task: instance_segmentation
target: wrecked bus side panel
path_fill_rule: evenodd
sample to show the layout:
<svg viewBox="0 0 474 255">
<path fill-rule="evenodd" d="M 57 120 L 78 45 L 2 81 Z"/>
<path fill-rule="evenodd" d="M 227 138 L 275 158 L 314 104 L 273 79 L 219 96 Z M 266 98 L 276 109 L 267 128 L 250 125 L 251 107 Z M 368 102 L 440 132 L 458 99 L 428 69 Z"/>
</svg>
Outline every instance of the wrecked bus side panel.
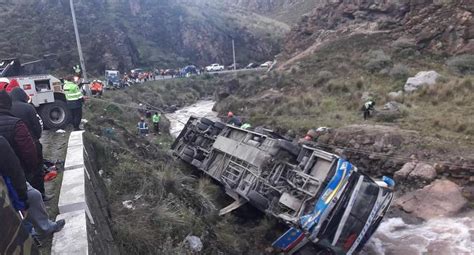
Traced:
<svg viewBox="0 0 474 255">
<path fill-rule="evenodd" d="M 175 155 L 203 172 L 223 185 L 228 195 L 236 201 L 220 211 L 221 215 L 229 212 L 248 202 L 257 208 L 287 223 L 292 228 L 274 243 L 274 247 L 291 254 L 316 245 L 332 251 L 342 251 L 349 254 L 360 248 L 375 230 L 383 215 L 389 206 L 392 199 L 392 193 L 390 189 L 381 186 L 365 175 L 358 173 L 357 168 L 347 161 L 335 155 L 316 148 L 292 143 L 270 132 L 254 132 L 202 118 L 191 117 L 171 147 Z M 369 211 L 352 211 L 355 205 L 361 207 L 361 196 L 374 202 L 369 206 Z M 346 229 L 352 224 L 347 219 L 356 219 L 364 224 L 358 225 L 356 229 Z M 370 187 L 371 195 L 364 195 L 365 188 Z M 341 244 L 340 238 L 348 239 Z M 347 231 L 352 232 L 347 236 Z"/>
</svg>

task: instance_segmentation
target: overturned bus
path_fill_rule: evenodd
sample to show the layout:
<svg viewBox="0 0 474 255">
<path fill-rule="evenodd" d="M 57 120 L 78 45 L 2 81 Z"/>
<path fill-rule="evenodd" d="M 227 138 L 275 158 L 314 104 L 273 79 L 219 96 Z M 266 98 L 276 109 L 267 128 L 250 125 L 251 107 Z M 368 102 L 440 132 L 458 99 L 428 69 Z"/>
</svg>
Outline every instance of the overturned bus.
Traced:
<svg viewBox="0 0 474 255">
<path fill-rule="evenodd" d="M 359 252 L 377 228 L 392 201 L 394 181 L 385 176 L 382 181 L 377 181 L 359 172 L 356 167 L 343 158 L 314 147 L 292 143 L 270 130 L 251 131 L 203 118 L 191 117 L 171 147 L 174 155 L 208 175 L 224 186 L 226 193 L 236 201 L 220 211 L 221 216 L 248 202 L 268 214 L 272 215 L 289 225 L 290 229 L 272 244 L 275 248 L 288 254 L 355 254 Z"/>
</svg>

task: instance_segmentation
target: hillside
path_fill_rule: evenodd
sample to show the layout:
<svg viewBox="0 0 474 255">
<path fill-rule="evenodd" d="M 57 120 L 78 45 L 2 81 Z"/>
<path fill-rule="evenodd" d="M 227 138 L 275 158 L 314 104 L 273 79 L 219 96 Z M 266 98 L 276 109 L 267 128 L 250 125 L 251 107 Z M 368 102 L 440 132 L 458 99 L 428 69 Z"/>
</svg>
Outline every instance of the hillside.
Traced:
<svg viewBox="0 0 474 255">
<path fill-rule="evenodd" d="M 458 157 L 471 159 L 474 146 L 473 112 L 474 52 L 474 3 L 470 1 L 392 1 L 370 0 L 356 5 L 357 1 L 345 1 L 339 0 L 323 5 L 304 17 L 291 31 L 286 38 L 277 69 L 264 75 L 250 79 L 233 81 L 217 94 L 219 102 L 216 109 L 223 113 L 230 110 L 257 126 L 264 125 L 294 135 L 303 135 L 308 129 L 322 126 L 352 130 L 349 125 L 367 125 L 369 131 L 374 124 L 415 131 L 421 138 L 413 142 L 410 148 L 402 148 L 400 157 L 407 159 L 412 155 L 429 160 L 454 160 Z M 403 92 L 407 78 L 414 76 L 419 72 L 433 70 L 441 75 L 434 85 L 428 86 L 411 93 Z M 367 98 L 374 98 L 379 115 L 368 121 L 364 121 L 360 109 Z M 339 145 L 352 148 L 362 142 L 349 136 L 346 140 L 340 141 Z"/>
<path fill-rule="evenodd" d="M 99 74 L 106 68 L 117 68 L 124 70 L 139 66 L 157 66 L 163 68 L 176 67 L 191 63 L 203 66 L 212 62 L 231 63 L 232 55 L 231 37 L 235 38 L 238 51 L 237 60 L 243 63 L 254 61 L 259 62 L 271 59 L 280 51 L 280 42 L 289 27 L 285 24 L 248 11 L 228 9 L 217 6 L 208 7 L 184 1 L 157 0 L 85 0 L 76 2 L 75 6 L 81 38 L 89 71 Z M 59 58 L 58 68 L 65 68 L 77 63 L 77 55 L 72 23 L 68 1 L 43 1 L 23 0 L 17 1 L 1 0 L 0 5 L 2 9 L 0 23 L 2 30 L 2 39 L 0 39 L 0 57 L 20 56 L 24 61 L 40 58 L 45 54 L 57 54 Z"/>
<path fill-rule="evenodd" d="M 316 1 L 312 0 L 195 0 L 196 3 L 211 5 L 225 5 L 240 9 L 257 13 L 285 23 L 292 26 L 298 22 L 304 14 L 308 13 L 317 6 L 321 6 L 325 1 L 320 0 Z"/>
</svg>

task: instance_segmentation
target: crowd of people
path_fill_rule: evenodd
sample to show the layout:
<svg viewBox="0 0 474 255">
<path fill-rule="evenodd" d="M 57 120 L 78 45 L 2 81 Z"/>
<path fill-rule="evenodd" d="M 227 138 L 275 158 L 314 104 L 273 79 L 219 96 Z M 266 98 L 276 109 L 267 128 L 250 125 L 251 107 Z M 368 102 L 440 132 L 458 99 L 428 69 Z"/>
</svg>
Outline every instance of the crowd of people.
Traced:
<svg viewBox="0 0 474 255">
<path fill-rule="evenodd" d="M 50 220 L 44 202 L 52 199 L 53 196 L 46 194 L 44 182 L 45 178 L 44 161 L 42 147 L 40 140 L 42 133 L 42 122 L 34 107 L 28 103 L 29 98 L 22 88 L 17 87 L 9 91 L 0 88 L 0 173 L 8 191 L 8 195 L 14 208 L 23 219 L 24 228 L 34 237 L 39 240 L 63 229 L 65 222 L 64 220 L 59 220 L 55 222 Z"/>
</svg>

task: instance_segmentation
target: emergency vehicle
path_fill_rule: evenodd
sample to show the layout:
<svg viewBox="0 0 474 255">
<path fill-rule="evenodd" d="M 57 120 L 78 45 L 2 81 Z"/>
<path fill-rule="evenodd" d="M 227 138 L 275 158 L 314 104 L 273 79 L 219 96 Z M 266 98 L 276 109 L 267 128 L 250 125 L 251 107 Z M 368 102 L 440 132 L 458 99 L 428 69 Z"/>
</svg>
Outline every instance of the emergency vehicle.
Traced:
<svg viewBox="0 0 474 255">
<path fill-rule="evenodd" d="M 42 75 L 23 75 L 22 68 L 23 67 L 18 59 L 7 59 L 5 60 L 0 60 L 0 77 L 5 77 L 10 80 L 17 80 L 20 86 L 31 99 L 31 102 L 36 108 L 43 121 L 45 127 L 51 129 L 63 128 L 68 124 L 70 116 L 63 88 L 63 84 L 60 79 L 48 74 Z"/>
</svg>

